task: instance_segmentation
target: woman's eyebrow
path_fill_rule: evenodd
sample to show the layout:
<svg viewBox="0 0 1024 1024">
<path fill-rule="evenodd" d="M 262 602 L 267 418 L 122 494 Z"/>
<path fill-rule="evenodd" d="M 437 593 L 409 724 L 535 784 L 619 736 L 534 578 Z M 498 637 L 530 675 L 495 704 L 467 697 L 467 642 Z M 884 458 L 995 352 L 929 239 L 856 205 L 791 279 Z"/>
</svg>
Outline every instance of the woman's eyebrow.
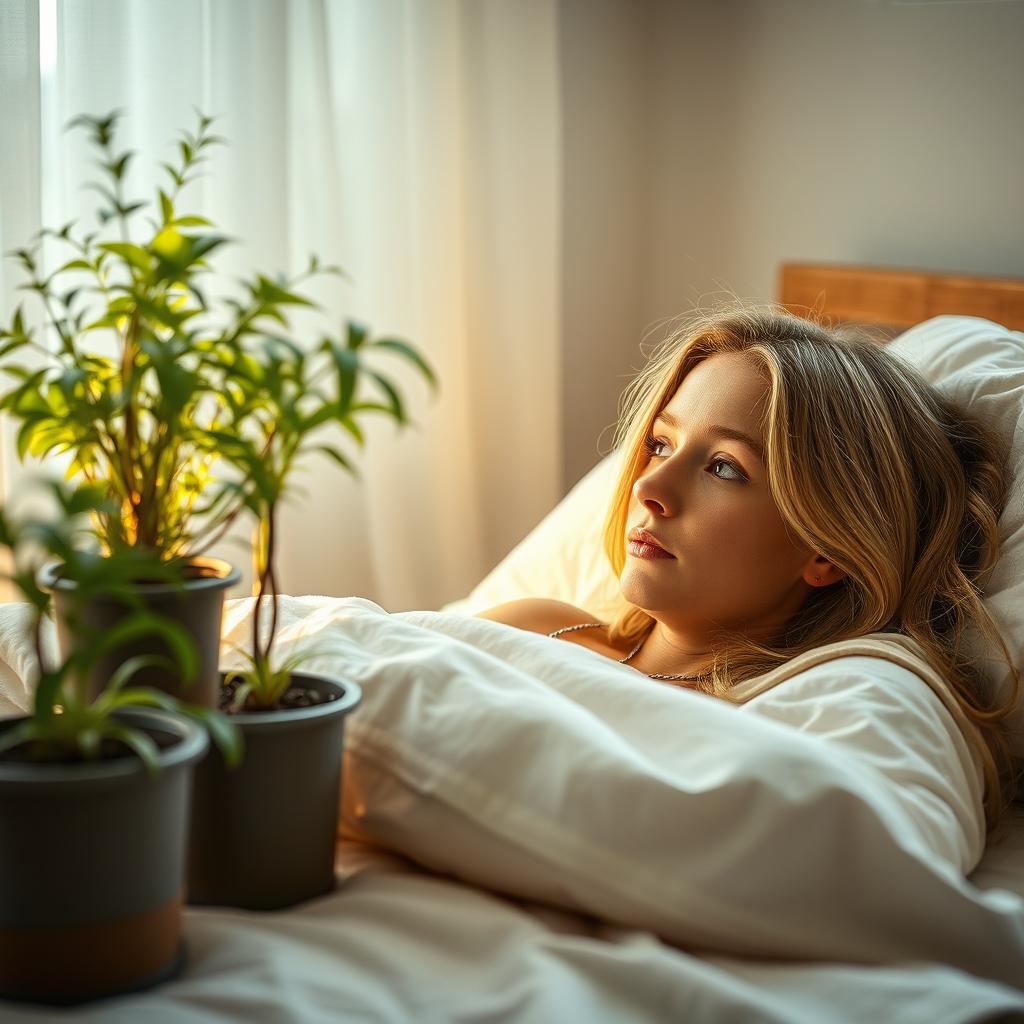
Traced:
<svg viewBox="0 0 1024 1024">
<path fill-rule="evenodd" d="M 765 454 L 763 446 L 755 439 L 743 432 L 734 428 L 721 425 L 713 425 L 709 431 L 709 436 L 714 436 L 728 438 L 745 444 L 757 454 L 763 464 L 765 461 Z M 657 416 L 655 422 L 662 421 L 666 423 L 675 430 L 679 430 L 679 422 L 674 416 L 666 411 L 662 411 Z"/>
</svg>

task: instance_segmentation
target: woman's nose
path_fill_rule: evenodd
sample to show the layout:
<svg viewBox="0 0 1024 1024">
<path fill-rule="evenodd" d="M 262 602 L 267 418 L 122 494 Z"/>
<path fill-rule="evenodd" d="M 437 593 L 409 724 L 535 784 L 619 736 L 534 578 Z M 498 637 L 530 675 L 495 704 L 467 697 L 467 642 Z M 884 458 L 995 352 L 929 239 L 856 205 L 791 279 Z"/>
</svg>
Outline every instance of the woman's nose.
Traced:
<svg viewBox="0 0 1024 1024">
<path fill-rule="evenodd" d="M 636 480 L 633 486 L 633 494 L 637 501 L 654 514 L 660 516 L 675 514 L 674 503 L 665 488 L 657 473 L 642 476 Z"/>
</svg>

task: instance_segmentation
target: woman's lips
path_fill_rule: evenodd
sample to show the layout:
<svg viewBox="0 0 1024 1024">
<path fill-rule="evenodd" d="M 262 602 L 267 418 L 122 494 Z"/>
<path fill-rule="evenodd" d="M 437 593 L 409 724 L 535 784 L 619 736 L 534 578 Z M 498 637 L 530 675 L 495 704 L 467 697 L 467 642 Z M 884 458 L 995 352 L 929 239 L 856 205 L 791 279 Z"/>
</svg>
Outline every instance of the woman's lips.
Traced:
<svg viewBox="0 0 1024 1024">
<path fill-rule="evenodd" d="M 673 558 L 673 556 L 659 547 L 654 545 L 633 540 L 629 540 L 627 547 L 628 553 L 636 557 L 646 559 Z"/>
</svg>

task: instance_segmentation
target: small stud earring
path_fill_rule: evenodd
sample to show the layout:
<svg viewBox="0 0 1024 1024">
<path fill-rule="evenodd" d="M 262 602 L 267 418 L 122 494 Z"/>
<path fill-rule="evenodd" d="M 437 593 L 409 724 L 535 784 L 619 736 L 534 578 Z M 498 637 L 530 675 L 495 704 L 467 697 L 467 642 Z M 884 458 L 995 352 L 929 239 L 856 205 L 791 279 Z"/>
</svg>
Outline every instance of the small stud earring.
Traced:
<svg viewBox="0 0 1024 1024">
<path fill-rule="evenodd" d="M 820 583 L 822 578 L 819 576 L 815 576 L 815 581 L 819 583 Z"/>
</svg>

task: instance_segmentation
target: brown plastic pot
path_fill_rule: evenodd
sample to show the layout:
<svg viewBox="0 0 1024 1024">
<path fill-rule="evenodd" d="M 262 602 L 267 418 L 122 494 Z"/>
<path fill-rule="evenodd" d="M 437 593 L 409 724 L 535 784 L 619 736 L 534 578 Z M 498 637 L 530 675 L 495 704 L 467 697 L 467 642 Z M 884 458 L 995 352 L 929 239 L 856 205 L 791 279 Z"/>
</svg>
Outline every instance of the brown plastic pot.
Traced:
<svg viewBox="0 0 1024 1024">
<path fill-rule="evenodd" d="M 183 963 L 182 915 L 187 827 L 193 768 L 209 747 L 206 730 L 190 719 L 158 709 L 124 708 L 114 716 L 168 744 L 159 751 L 160 772 L 152 777 L 135 755 L 97 761 L 58 764 L 23 763 L 0 754 L 0 998 L 66 1005 L 148 988 L 177 974 Z M 24 718 L 0 721 L 0 733 Z"/>
<path fill-rule="evenodd" d="M 132 676 L 131 686 L 152 686 L 187 702 L 216 708 L 220 684 L 219 661 L 221 630 L 225 592 L 240 581 L 241 572 L 222 560 L 210 558 L 191 559 L 183 589 L 172 584 L 141 582 L 135 585 L 143 606 L 182 625 L 195 640 L 198 658 L 197 676 L 190 684 L 183 683 L 179 674 L 159 666 L 147 666 Z M 62 577 L 60 562 L 43 567 L 38 576 L 40 586 L 52 593 L 61 655 L 67 657 L 73 646 L 73 634 L 66 622 L 76 583 Z M 121 663 L 131 657 L 146 654 L 159 654 L 174 658 L 162 637 L 154 636 L 124 644 L 99 663 L 92 676 L 91 691 L 93 695 L 100 692 Z M 87 629 L 101 632 L 111 629 L 128 611 L 124 603 L 111 596 L 90 603 L 83 612 Z"/>
<path fill-rule="evenodd" d="M 213 746 L 195 771 L 187 880 L 188 904 L 230 906 L 256 910 L 277 910 L 330 892 L 335 886 L 334 857 L 339 806 L 345 716 L 359 704 L 362 694 L 358 685 L 295 672 L 291 680 L 297 685 L 336 695 L 334 699 L 311 707 L 262 712 L 248 711 L 229 715 L 243 734 L 245 749 L 241 765 L 227 770 L 219 750 Z"/>
</svg>

